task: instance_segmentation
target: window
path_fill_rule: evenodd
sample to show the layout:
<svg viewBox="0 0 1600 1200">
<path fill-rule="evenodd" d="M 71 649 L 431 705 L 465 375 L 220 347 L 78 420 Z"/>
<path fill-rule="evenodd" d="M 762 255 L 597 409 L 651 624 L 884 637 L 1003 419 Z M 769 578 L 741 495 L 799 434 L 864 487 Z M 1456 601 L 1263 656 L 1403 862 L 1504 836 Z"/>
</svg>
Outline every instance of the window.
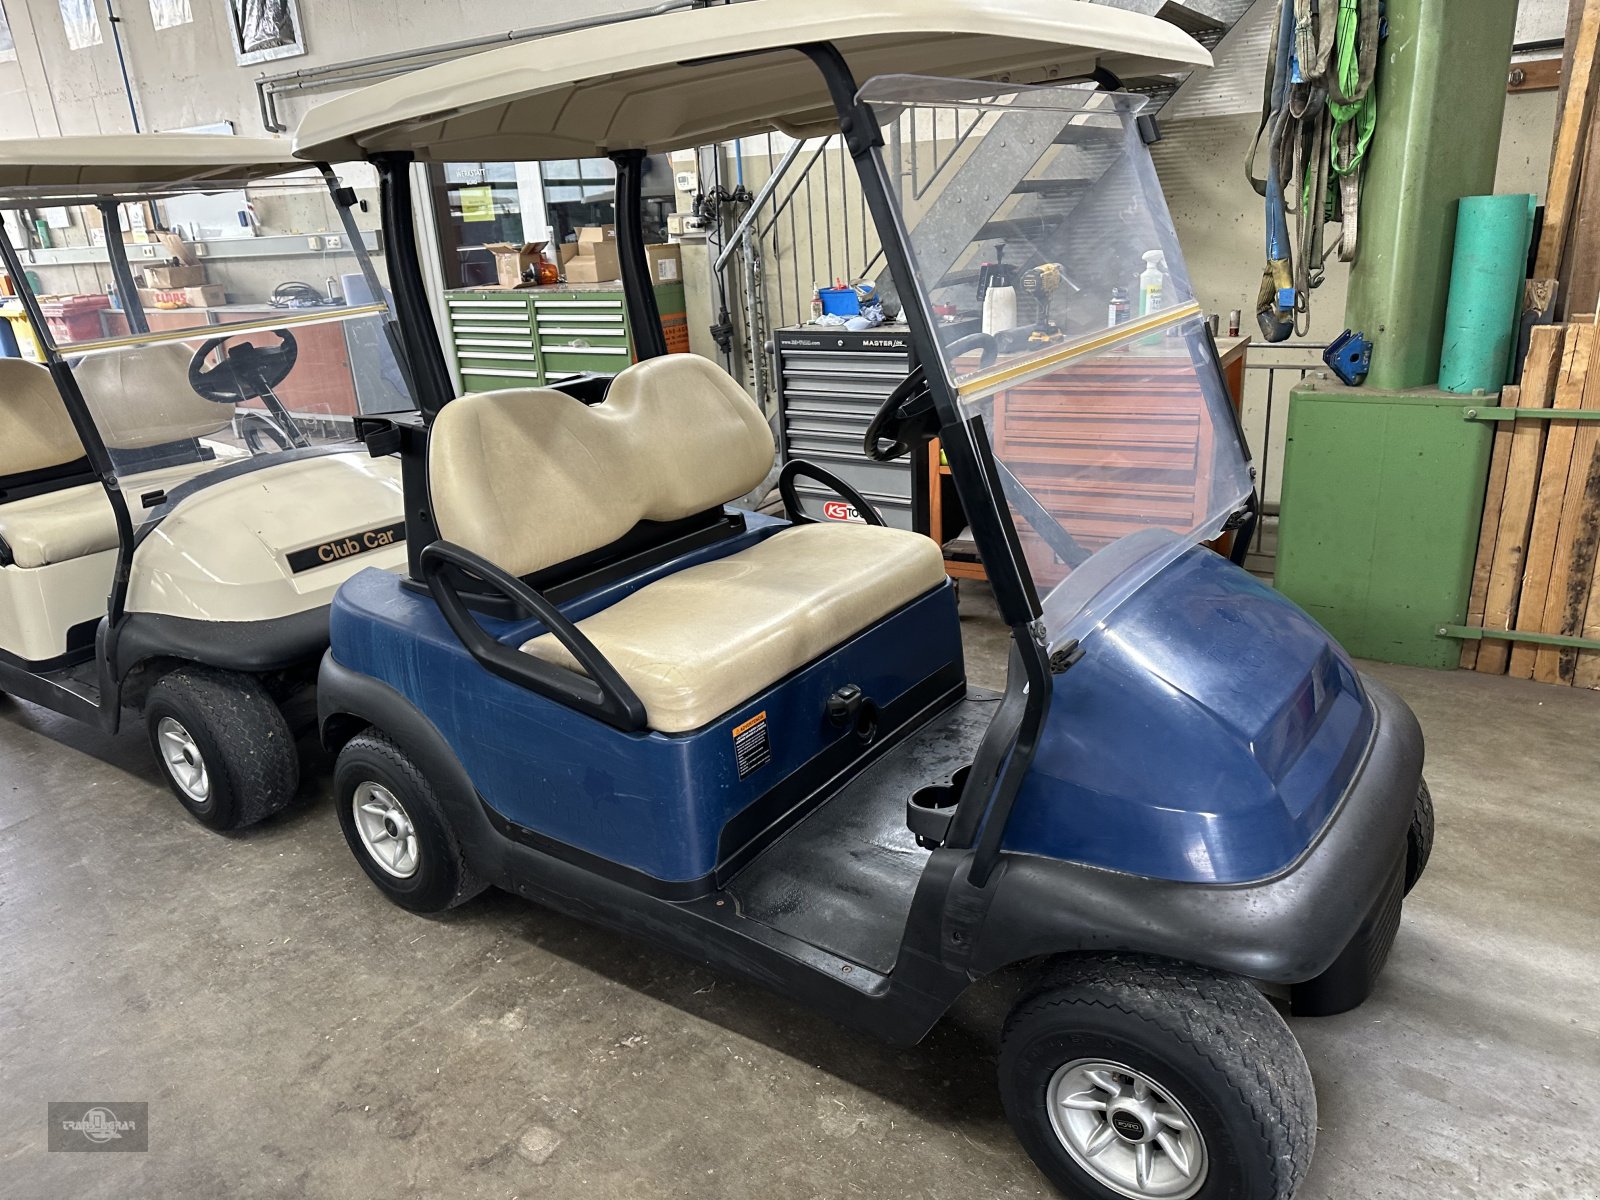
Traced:
<svg viewBox="0 0 1600 1200">
<path fill-rule="evenodd" d="M 17 56 L 14 40 L 4 8 L 0 6 L 0 62 L 17 61 Z"/>
<path fill-rule="evenodd" d="M 57 0 L 69 47 L 73 50 L 80 50 L 101 44 L 102 36 L 97 11 L 94 0 Z"/>
<path fill-rule="evenodd" d="M 497 280 L 494 259 L 485 247 L 493 243 L 562 242 L 574 238 L 580 227 L 615 223 L 615 168 L 607 158 L 584 158 L 537 162 L 428 164 L 429 182 L 439 234 L 446 285 L 452 288 L 491 285 Z M 673 210 L 672 171 L 665 157 L 647 159 L 643 182 L 644 229 L 646 242 L 665 242 L 667 214 Z M 551 249 L 549 257 L 555 261 L 559 254 Z"/>
</svg>

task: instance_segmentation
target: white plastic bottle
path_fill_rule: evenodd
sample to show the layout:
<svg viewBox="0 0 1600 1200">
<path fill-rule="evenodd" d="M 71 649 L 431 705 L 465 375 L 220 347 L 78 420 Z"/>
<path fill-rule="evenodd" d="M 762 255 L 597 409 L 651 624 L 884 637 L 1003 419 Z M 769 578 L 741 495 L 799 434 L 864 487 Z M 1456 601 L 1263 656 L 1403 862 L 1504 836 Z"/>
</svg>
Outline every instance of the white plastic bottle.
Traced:
<svg viewBox="0 0 1600 1200">
<path fill-rule="evenodd" d="M 1139 276 L 1139 315 L 1144 316 L 1160 311 L 1164 306 L 1165 267 L 1164 254 L 1159 250 L 1153 250 L 1145 253 L 1143 257 L 1147 265 L 1146 270 Z"/>
<path fill-rule="evenodd" d="M 985 334 L 996 335 L 1017 325 L 1017 304 L 1015 288 L 1008 286 L 992 286 L 985 292 L 981 328 Z"/>
</svg>

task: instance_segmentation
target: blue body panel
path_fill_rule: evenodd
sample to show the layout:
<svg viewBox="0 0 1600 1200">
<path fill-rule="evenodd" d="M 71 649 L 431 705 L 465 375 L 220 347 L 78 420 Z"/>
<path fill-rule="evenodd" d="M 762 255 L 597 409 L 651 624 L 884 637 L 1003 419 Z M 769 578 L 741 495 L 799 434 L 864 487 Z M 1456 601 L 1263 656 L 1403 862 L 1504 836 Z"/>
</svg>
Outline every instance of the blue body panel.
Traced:
<svg viewBox="0 0 1600 1200">
<path fill-rule="evenodd" d="M 855 683 L 882 708 L 944 666 L 962 662 L 959 623 L 950 586 L 940 586 L 795 674 L 781 680 L 713 724 L 687 734 L 625 733 L 485 671 L 461 646 L 430 597 L 405 589 L 397 576 L 371 568 L 354 576 L 337 593 L 331 612 L 332 655 L 343 666 L 384 681 L 411 701 L 442 734 L 490 807 L 522 827 L 666 882 L 703 879 L 718 863 L 720 834 L 728 821 L 828 747 L 854 733 L 831 725 L 825 717 L 826 698 L 843 684 Z M 743 549 L 787 525 L 751 515 L 747 532 L 562 606 L 576 621 L 666 574 Z M 740 779 L 734 752 L 733 728 L 765 712 L 772 759 Z M 500 640 L 515 645 L 543 631 L 538 621 L 501 622 L 479 615 L 480 623 Z"/>
<path fill-rule="evenodd" d="M 1351 662 L 1328 634 L 1294 604 L 1213 552 L 1193 546 L 1157 572 L 1083 637 L 1084 659 L 1056 681 L 1036 755 L 1015 802 L 1003 841 L 1003 848 L 1170 880 L 1214 884 L 1252 882 L 1277 874 L 1302 855 L 1327 823 L 1367 750 L 1373 727 L 1372 709 Z"/>
</svg>

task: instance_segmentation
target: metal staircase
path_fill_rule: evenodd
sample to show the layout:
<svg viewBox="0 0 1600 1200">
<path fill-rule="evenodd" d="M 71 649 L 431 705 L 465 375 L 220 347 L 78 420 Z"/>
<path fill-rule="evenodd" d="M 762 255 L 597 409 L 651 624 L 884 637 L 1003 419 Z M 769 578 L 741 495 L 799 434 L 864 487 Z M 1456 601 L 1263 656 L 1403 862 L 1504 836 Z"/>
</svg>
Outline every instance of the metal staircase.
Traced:
<svg viewBox="0 0 1600 1200">
<path fill-rule="evenodd" d="M 774 134 L 746 140 L 737 148 L 747 180 L 765 175 L 751 206 L 731 230 L 720 230 L 711 240 L 715 263 L 744 316 L 746 385 L 765 406 L 776 393 L 771 347 L 773 330 L 809 320 L 813 290 L 839 280 L 871 278 L 881 270 L 881 251 L 847 153 L 838 137 L 795 143 Z M 936 186 L 948 169 L 976 157 L 983 160 L 973 177 L 1017 177 L 1011 159 L 1037 160 L 1039 139 L 1059 133 L 1060 116 L 1011 112 L 981 138 L 972 138 L 980 117 L 954 115 L 920 130 L 913 121 L 890 132 L 889 161 L 897 164 L 902 208 L 914 221 L 918 261 L 941 264 L 942 283 L 963 282 L 957 259 L 976 241 L 1026 243 L 1032 227 L 1071 208 L 1103 168 L 1099 156 L 1118 152 L 1114 140 L 1099 148 L 1079 135 L 1063 146 L 1044 177 L 1027 180 L 1000 206 L 967 203 L 955 190 Z M 1256 0 L 1097 0 L 1101 3 L 1169 20 L 1209 47 L 1217 43 Z M 1124 89 L 1150 97 L 1148 112 L 1157 112 L 1184 80 L 1180 74 L 1121 80 Z"/>
</svg>

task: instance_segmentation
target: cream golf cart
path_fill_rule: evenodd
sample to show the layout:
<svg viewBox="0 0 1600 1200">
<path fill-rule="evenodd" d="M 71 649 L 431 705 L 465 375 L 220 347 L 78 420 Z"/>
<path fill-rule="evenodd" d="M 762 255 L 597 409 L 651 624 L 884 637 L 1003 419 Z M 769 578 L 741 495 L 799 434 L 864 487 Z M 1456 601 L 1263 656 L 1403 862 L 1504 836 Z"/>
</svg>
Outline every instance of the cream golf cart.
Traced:
<svg viewBox="0 0 1600 1200">
<path fill-rule="evenodd" d="M 291 800 L 300 774 L 294 734 L 306 723 L 316 663 L 326 644 L 328 604 L 337 586 L 363 566 L 405 566 L 399 463 L 370 455 L 352 436 L 357 415 L 410 407 L 409 390 L 389 338 L 385 291 L 364 249 L 377 233 L 356 191 L 291 158 L 281 140 L 158 134 L 0 142 L 0 256 L 43 361 L 0 358 L 0 691 L 115 732 L 126 709 L 141 712 L 166 779 L 189 812 L 215 830 L 250 825 Z"/>
</svg>

